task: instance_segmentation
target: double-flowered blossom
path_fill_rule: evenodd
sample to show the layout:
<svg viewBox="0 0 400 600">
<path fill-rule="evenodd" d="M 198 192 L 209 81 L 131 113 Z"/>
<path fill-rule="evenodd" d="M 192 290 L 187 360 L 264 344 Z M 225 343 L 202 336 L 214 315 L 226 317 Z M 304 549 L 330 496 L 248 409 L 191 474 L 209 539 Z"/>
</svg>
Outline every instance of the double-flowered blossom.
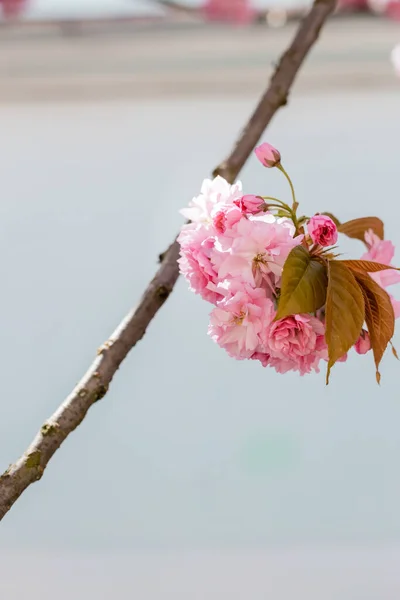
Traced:
<svg viewBox="0 0 400 600">
<path fill-rule="evenodd" d="M 264 166 L 278 168 L 289 181 L 293 197 L 292 207 L 276 198 L 252 194 L 244 195 L 240 181 L 231 185 L 221 177 L 204 181 L 200 192 L 181 213 L 190 221 L 183 226 L 178 239 L 181 249 L 179 263 L 181 272 L 188 282 L 191 290 L 213 305 L 208 332 L 211 338 L 232 357 L 239 360 L 252 359 L 281 373 L 296 371 L 302 375 L 319 370 L 321 361 L 328 361 L 328 371 L 335 362 L 345 362 L 351 346 L 360 355 L 376 350 L 379 324 L 373 322 L 375 302 L 386 302 L 385 309 L 389 320 L 400 315 L 400 302 L 383 292 L 375 291 L 400 282 L 400 272 L 393 266 L 394 248 L 392 243 L 378 236 L 379 226 L 364 232 L 367 249 L 360 261 L 338 261 L 335 251 L 339 230 L 335 220 L 324 214 L 317 214 L 310 218 L 297 216 L 297 205 L 291 180 L 282 166 L 280 152 L 265 142 L 256 149 L 257 156 Z M 355 283 L 361 291 L 348 301 L 346 295 Z M 348 311 L 343 304 L 343 319 L 338 311 L 342 301 L 350 302 Z M 343 320 L 344 342 L 336 331 Z M 340 262 L 339 278 L 332 275 Z M 348 343 L 349 331 L 353 332 L 353 339 Z M 340 284 L 344 270 L 346 279 Z M 390 332 L 390 322 L 385 329 Z M 369 331 L 363 327 L 366 321 Z"/>
<path fill-rule="evenodd" d="M 323 215 L 314 215 L 309 221 L 307 227 L 309 235 L 314 243 L 323 247 L 332 246 L 336 244 L 338 237 L 337 227 L 330 217 Z"/>
</svg>

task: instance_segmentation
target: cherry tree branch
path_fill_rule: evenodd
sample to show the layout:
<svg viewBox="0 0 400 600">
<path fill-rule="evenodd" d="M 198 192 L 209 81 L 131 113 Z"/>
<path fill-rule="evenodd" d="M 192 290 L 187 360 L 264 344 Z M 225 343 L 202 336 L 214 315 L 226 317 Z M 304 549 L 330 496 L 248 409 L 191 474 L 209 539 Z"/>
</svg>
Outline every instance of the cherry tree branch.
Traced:
<svg viewBox="0 0 400 600">
<path fill-rule="evenodd" d="M 150 323 L 171 293 L 179 275 L 177 261 L 179 254 L 179 246 L 176 239 L 161 257 L 161 266 L 145 291 L 137 307 L 133 309 L 99 350 L 96 358 L 76 387 L 55 412 L 42 426 L 31 444 L 20 458 L 8 468 L 0 478 L 0 518 L 1 520 L 27 487 L 41 478 L 46 467 L 51 458 L 66 438 L 84 419 L 90 407 L 107 393 L 109 385 L 120 365 L 130 351 L 141 339 Z M 250 155 L 256 143 L 278 109 L 286 104 L 289 91 L 299 69 L 311 48 L 317 39 L 322 26 L 335 7 L 335 0 L 316 0 L 309 13 L 300 25 L 293 41 L 281 58 L 268 87 L 228 158 L 214 170 L 214 175 L 218 174 L 233 182 Z"/>
</svg>

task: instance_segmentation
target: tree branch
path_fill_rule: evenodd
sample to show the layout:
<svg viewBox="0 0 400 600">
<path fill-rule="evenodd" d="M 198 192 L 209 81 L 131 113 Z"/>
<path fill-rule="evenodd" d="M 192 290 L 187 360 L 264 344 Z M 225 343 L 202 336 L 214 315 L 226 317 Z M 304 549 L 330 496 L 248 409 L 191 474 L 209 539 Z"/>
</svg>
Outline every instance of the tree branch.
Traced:
<svg viewBox="0 0 400 600">
<path fill-rule="evenodd" d="M 128 315 L 98 352 L 96 359 L 76 387 L 51 417 L 44 424 L 27 450 L 0 478 L 0 520 L 7 513 L 15 502 L 28 486 L 41 478 L 50 459 L 66 438 L 82 421 L 93 404 L 107 393 L 109 385 L 118 368 L 129 352 L 143 336 L 150 322 L 167 299 L 173 289 L 179 274 L 177 262 L 179 254 L 179 246 L 176 239 L 163 255 L 160 268 L 144 293 L 137 307 Z M 323 24 L 335 7 L 335 0 L 316 0 L 311 10 L 300 26 L 291 45 L 281 58 L 268 88 L 250 119 L 231 154 L 214 172 L 233 182 L 248 158 L 263 132 L 278 109 L 286 103 L 290 88 L 302 63 L 316 40 Z"/>
<path fill-rule="evenodd" d="M 321 28 L 329 15 L 334 11 L 336 0 L 315 0 L 312 8 L 300 25 L 294 39 L 289 47 L 281 57 L 269 84 L 258 105 L 239 138 L 234 149 L 226 160 L 214 170 L 213 175 L 220 175 L 229 181 L 233 181 L 244 165 L 263 132 L 279 108 L 286 105 L 290 89 L 302 64 L 310 50 L 318 38 Z"/>
</svg>

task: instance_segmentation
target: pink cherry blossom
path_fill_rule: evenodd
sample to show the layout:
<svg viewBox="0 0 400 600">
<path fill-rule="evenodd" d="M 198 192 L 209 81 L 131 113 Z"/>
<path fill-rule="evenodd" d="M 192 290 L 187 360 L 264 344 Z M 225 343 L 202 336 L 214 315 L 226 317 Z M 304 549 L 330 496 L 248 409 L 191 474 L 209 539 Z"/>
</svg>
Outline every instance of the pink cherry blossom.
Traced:
<svg viewBox="0 0 400 600">
<path fill-rule="evenodd" d="M 235 204 L 227 204 L 217 203 L 211 213 L 211 221 L 214 228 L 217 234 L 224 234 L 234 226 L 242 217 L 242 212 L 239 207 Z"/>
<path fill-rule="evenodd" d="M 295 229 L 290 221 L 282 219 L 277 219 L 272 215 L 267 213 L 261 217 L 240 220 L 233 228 L 234 235 L 225 240 L 223 235 L 217 241 L 211 259 L 217 271 L 220 280 L 230 277 L 240 277 L 246 282 L 254 286 L 259 287 L 263 284 L 270 286 L 272 280 L 276 283 L 281 275 L 284 263 L 291 249 L 301 242 L 302 236 L 293 237 Z"/>
<path fill-rule="evenodd" d="M 346 353 L 335 362 L 340 363 L 346 362 L 348 357 L 348 353 Z"/>
<path fill-rule="evenodd" d="M 381 240 L 371 229 L 365 233 L 365 240 L 369 248 L 368 251 L 361 256 L 361 260 L 367 260 L 387 265 L 392 265 L 392 261 L 394 256 L 395 250 L 393 243 L 388 240 Z M 395 270 L 384 270 L 378 272 L 370 273 L 370 275 L 381 287 L 385 288 L 389 286 L 400 282 L 400 272 Z"/>
<path fill-rule="evenodd" d="M 209 334 L 213 340 L 226 350 L 229 355 L 237 359 L 249 358 L 258 350 L 262 351 L 262 334 L 272 320 L 275 313 L 272 301 L 266 298 L 265 292 L 261 289 L 255 289 L 236 280 L 225 284 L 225 291 L 228 295 L 218 303 L 217 307 L 211 312 L 210 319 Z"/>
<path fill-rule="evenodd" d="M 181 212 L 192 221 L 183 226 L 178 239 L 180 246 L 179 267 L 191 290 L 215 305 L 210 315 L 209 336 L 234 358 L 254 360 L 281 373 L 296 371 L 302 375 L 319 370 L 320 361 L 328 361 L 328 351 L 325 339 L 325 306 L 321 307 L 315 314 L 297 314 L 275 321 L 283 267 L 291 250 L 303 241 L 304 235 L 297 235 L 292 219 L 274 217 L 274 208 L 268 207 L 261 196 L 243 195 L 240 182 L 232 186 L 220 177 L 203 182 L 200 195 L 194 198 L 189 207 Z M 369 250 L 360 258 L 381 263 L 391 268 L 369 274 L 382 288 L 400 282 L 400 273 L 393 267 L 394 247 L 390 241 L 382 240 L 371 230 L 364 235 Z M 314 244 L 325 248 L 336 244 L 338 233 L 334 222 L 328 216 L 317 214 L 308 221 L 308 233 Z M 255 151 L 265 166 L 280 166 L 280 153 L 268 144 L 264 144 Z M 356 353 L 364 354 L 372 348 L 368 331 L 363 330 L 354 346 Z M 400 316 L 400 302 L 389 295 L 396 318 Z M 336 362 L 346 362 L 346 353 Z"/>
<path fill-rule="evenodd" d="M 212 284 L 217 283 L 217 274 L 210 260 L 210 255 L 215 243 L 215 239 L 209 235 L 209 231 L 204 227 L 199 227 L 192 224 L 188 224 L 183 227 L 178 238 L 181 248 L 179 262 L 180 272 L 188 282 L 190 290 L 201 295 L 206 300 L 215 304 L 221 297 Z"/>
<path fill-rule="evenodd" d="M 299 360 L 294 361 L 289 359 L 275 358 L 266 352 L 255 352 L 250 358 L 261 362 L 262 366 L 267 367 L 271 367 L 275 369 L 277 373 L 282 374 L 292 371 L 300 371 L 300 375 L 308 374 L 313 370 L 318 373 L 319 371 L 319 363 L 321 359 L 327 361 L 327 351 L 324 350 L 315 356 L 311 355 L 307 358 L 305 357 L 299 369 Z M 347 352 L 344 356 L 337 360 L 337 362 L 346 362 L 347 358 Z"/>
<path fill-rule="evenodd" d="M 266 206 L 264 199 L 262 197 L 254 195 L 245 195 L 239 199 L 234 201 L 235 205 L 237 205 L 244 214 L 257 214 L 263 211 Z"/>
<path fill-rule="evenodd" d="M 275 369 L 278 374 L 284 374 L 290 371 L 295 371 L 298 364 L 293 361 L 288 359 L 277 358 L 273 358 L 268 352 L 261 352 L 257 351 L 249 358 L 253 360 L 257 360 L 261 363 L 263 367 L 271 367 Z"/>
<path fill-rule="evenodd" d="M 224 178 L 218 176 L 212 180 L 207 179 L 203 182 L 200 195 L 194 198 L 189 204 L 189 208 L 185 208 L 180 211 L 183 216 L 193 222 L 206 224 L 212 222 L 212 213 L 215 209 L 217 204 L 232 204 L 234 200 L 239 199 L 242 195 L 242 184 L 238 180 L 234 185 L 230 185 Z"/>
<path fill-rule="evenodd" d="M 220 210 L 213 215 L 213 225 L 217 232 L 220 233 L 224 233 L 226 230 L 226 215 L 224 211 Z"/>
<path fill-rule="evenodd" d="M 309 234 L 314 244 L 317 244 L 324 247 L 331 246 L 336 244 L 338 236 L 337 228 L 334 222 L 328 216 L 317 214 L 310 219 L 307 226 Z"/>
<path fill-rule="evenodd" d="M 274 369 L 277 373 L 282 374 L 292 371 L 300 371 L 300 375 L 304 375 L 306 371 L 302 372 L 304 371 L 298 367 L 298 361 L 294 361 L 290 359 L 274 358 L 270 356 L 269 362 L 268 366 Z M 320 360 L 315 358 L 316 363 L 317 367 Z M 318 368 L 315 368 L 316 372 L 319 372 Z M 310 371 L 306 372 L 311 372 L 311 368 Z"/>
<path fill-rule="evenodd" d="M 280 152 L 270 144 L 265 142 L 255 148 L 255 153 L 260 162 L 267 168 L 271 168 L 276 166 L 280 164 L 281 158 Z"/>
<path fill-rule="evenodd" d="M 361 355 L 365 354 L 371 349 L 371 345 L 369 333 L 365 330 L 362 330 L 361 334 L 356 343 L 354 347 L 357 353 Z"/>
<path fill-rule="evenodd" d="M 264 352 L 256 351 L 250 357 L 250 359 L 260 361 L 263 367 L 265 367 L 270 366 L 271 358 L 270 354 Z"/>
<path fill-rule="evenodd" d="M 378 235 L 377 236 L 371 228 L 365 234 L 365 241 L 368 247 L 368 253 L 362 256 L 361 260 L 371 260 L 385 264 L 390 264 L 394 256 L 395 251 L 394 246 L 391 241 L 385 240 L 381 240 Z M 368 258 L 364 258 L 368 255 Z"/>
<path fill-rule="evenodd" d="M 395 319 L 399 318 L 400 316 L 400 301 L 396 299 L 391 295 L 389 293 L 389 297 L 391 301 L 394 312 Z"/>
<path fill-rule="evenodd" d="M 320 360 L 327 357 L 327 350 L 324 335 L 325 332 L 323 323 L 318 319 L 307 314 L 297 314 L 272 323 L 267 331 L 264 343 L 266 348 L 272 359 L 279 359 L 282 363 L 276 362 L 271 365 L 279 372 L 285 372 L 288 370 L 298 370 L 302 376 L 314 370 L 318 371 L 318 365 Z"/>
</svg>

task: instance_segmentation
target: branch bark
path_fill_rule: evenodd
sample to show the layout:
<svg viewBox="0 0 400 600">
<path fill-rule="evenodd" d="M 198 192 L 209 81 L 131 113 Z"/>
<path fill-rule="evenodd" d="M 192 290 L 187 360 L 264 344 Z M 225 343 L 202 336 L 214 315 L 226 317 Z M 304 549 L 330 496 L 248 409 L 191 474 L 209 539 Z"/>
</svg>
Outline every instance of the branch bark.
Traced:
<svg viewBox="0 0 400 600">
<path fill-rule="evenodd" d="M 96 358 L 76 387 L 50 418 L 44 423 L 31 444 L 21 457 L 0 477 L 0 518 L 1 520 L 28 486 L 41 478 L 49 461 L 68 435 L 81 423 L 91 406 L 106 394 L 110 383 L 120 365 L 130 351 L 143 336 L 149 324 L 171 293 L 179 274 L 177 262 L 179 254 L 179 246 L 176 239 L 161 257 L 161 266 L 144 293 L 138 305 L 123 321 L 99 350 Z M 317 39 L 322 26 L 335 7 L 335 0 L 316 0 L 312 8 L 300 26 L 291 45 L 282 56 L 268 87 L 228 158 L 214 170 L 214 175 L 220 175 L 232 183 L 250 155 L 256 143 L 278 109 L 287 103 L 288 93 L 301 65 Z"/>
</svg>

